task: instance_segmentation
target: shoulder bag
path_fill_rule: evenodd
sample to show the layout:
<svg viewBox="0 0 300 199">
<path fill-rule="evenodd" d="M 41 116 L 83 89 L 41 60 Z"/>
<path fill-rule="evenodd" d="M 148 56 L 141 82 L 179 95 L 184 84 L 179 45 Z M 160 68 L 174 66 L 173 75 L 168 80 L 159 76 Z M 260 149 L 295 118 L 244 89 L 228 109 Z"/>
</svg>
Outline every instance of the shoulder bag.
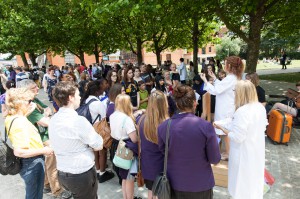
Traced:
<svg viewBox="0 0 300 199">
<path fill-rule="evenodd" d="M 157 177 L 154 182 L 153 185 L 152 190 L 153 196 L 157 196 L 160 199 L 170 199 L 171 197 L 171 189 L 169 181 L 167 177 L 167 168 L 168 152 L 169 134 L 170 127 L 171 123 L 171 119 L 169 119 L 167 129 L 165 147 L 165 151 L 164 164 L 164 168 L 163 173 L 158 176 Z"/>
<path fill-rule="evenodd" d="M 10 148 L 6 142 L 7 142 L 7 135 L 8 136 L 11 129 L 12 125 L 14 121 L 17 117 L 13 119 L 10 125 L 9 129 L 7 133 L 8 135 L 5 134 L 5 140 L 4 142 L 1 138 L 0 145 L 0 173 L 3 175 L 7 175 L 7 174 L 11 175 L 15 175 L 19 173 L 21 169 L 20 159 L 14 155 L 14 152 L 12 148 Z"/>
<path fill-rule="evenodd" d="M 126 147 L 126 143 L 121 139 L 120 138 L 118 145 L 115 155 L 113 159 L 113 161 L 114 165 L 120 168 L 127 170 L 129 170 L 131 166 L 134 155 L 133 157 L 133 151 L 127 148 Z M 123 119 L 122 130 L 124 127 L 124 125 L 127 117 L 125 117 L 124 121 Z"/>
</svg>

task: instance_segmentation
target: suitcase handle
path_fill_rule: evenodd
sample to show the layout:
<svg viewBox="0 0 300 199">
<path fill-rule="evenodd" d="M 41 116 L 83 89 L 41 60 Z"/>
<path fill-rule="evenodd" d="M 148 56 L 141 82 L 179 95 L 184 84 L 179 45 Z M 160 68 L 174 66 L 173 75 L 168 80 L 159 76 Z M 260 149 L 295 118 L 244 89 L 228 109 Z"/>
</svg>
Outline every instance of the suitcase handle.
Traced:
<svg viewBox="0 0 300 199">
<path fill-rule="evenodd" d="M 289 132 L 291 129 L 289 126 L 285 126 L 287 129 L 287 131 L 285 131 L 285 134 Z"/>
</svg>

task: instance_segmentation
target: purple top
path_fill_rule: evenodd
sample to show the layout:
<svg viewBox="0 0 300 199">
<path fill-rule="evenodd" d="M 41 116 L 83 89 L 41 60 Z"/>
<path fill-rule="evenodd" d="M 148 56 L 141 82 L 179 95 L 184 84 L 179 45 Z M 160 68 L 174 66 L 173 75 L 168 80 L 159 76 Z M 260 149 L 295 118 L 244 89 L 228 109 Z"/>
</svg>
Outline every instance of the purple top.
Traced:
<svg viewBox="0 0 300 199">
<path fill-rule="evenodd" d="M 217 164 L 221 158 L 216 134 L 212 124 L 198 117 L 191 113 L 184 113 L 173 115 L 170 129 L 168 162 L 167 167 L 167 173 L 172 188 L 177 191 L 190 192 L 199 192 L 208 190 L 213 188 L 215 184 L 211 164 Z M 166 135 L 168 119 L 158 126 L 158 142 L 159 148 L 164 154 Z"/>
<path fill-rule="evenodd" d="M 115 110 L 115 104 L 113 103 L 109 103 L 107 108 L 106 117 L 108 120 L 110 116 Z"/>
<path fill-rule="evenodd" d="M 162 172 L 163 172 L 163 168 L 164 156 L 159 149 L 158 145 L 147 140 L 144 134 L 144 116 L 143 118 L 140 125 L 139 130 L 141 141 L 141 169 L 143 177 L 148 180 L 154 181 L 158 175 Z"/>
<path fill-rule="evenodd" d="M 0 104 L 5 104 L 5 99 L 6 93 L 5 93 L 1 95 L 0 98 Z"/>
</svg>

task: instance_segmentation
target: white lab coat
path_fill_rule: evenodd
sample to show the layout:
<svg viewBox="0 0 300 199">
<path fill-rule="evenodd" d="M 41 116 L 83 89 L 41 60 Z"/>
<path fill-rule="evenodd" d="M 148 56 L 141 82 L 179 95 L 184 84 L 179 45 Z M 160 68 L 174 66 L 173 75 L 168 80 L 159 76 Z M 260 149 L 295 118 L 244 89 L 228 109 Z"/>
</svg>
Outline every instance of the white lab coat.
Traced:
<svg viewBox="0 0 300 199">
<path fill-rule="evenodd" d="M 179 66 L 177 68 L 178 72 L 180 75 L 180 81 L 185 81 L 187 78 L 187 73 L 186 64 L 185 66 L 184 62 L 181 62 Z"/>
<path fill-rule="evenodd" d="M 264 178 L 265 156 L 265 130 L 268 123 L 265 109 L 261 103 L 256 102 L 254 103 L 247 104 L 237 109 L 237 110 L 234 114 L 233 119 L 228 128 L 229 132 L 230 146 L 228 169 L 228 189 L 231 196 L 235 199 L 263 199 Z"/>
<path fill-rule="evenodd" d="M 211 94 L 216 96 L 215 112 L 214 119 L 216 121 L 223 120 L 227 118 L 232 118 L 233 115 L 235 110 L 235 102 L 234 104 L 235 96 L 235 92 L 234 92 L 237 81 L 237 77 L 236 76 L 232 74 L 228 74 L 222 81 L 216 80 L 213 86 L 211 83 L 207 82 L 204 87 L 204 91 L 205 90 Z M 219 135 L 224 135 L 224 134 L 221 130 L 217 129 L 215 129 L 216 133 Z"/>
</svg>

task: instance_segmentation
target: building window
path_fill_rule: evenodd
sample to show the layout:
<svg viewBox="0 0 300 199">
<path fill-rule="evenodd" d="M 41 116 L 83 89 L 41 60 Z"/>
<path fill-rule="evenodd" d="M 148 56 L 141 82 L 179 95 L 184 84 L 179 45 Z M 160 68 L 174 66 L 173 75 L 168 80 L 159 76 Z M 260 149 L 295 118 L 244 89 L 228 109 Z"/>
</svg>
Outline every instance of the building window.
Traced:
<svg viewBox="0 0 300 199">
<path fill-rule="evenodd" d="M 206 54 L 206 48 L 204 48 L 206 47 L 202 48 L 202 54 Z"/>
<path fill-rule="evenodd" d="M 171 54 L 166 54 L 166 59 L 167 61 L 171 61 Z"/>
<path fill-rule="evenodd" d="M 65 63 L 68 63 L 74 65 L 75 63 L 75 55 L 74 55 L 68 51 L 65 52 L 65 58 L 64 56 L 65 60 Z"/>
<path fill-rule="evenodd" d="M 209 52 L 212 52 L 212 50 L 210 46 L 209 48 Z"/>
</svg>

